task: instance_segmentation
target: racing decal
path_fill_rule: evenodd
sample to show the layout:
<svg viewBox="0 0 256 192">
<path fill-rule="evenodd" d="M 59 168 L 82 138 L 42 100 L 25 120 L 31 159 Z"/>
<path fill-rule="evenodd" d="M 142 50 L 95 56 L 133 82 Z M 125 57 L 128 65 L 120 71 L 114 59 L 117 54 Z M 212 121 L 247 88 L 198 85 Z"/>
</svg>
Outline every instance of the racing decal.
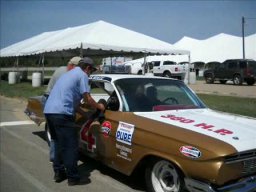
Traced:
<svg viewBox="0 0 256 192">
<path fill-rule="evenodd" d="M 101 127 L 101 133 L 103 133 L 103 136 L 106 138 L 108 138 L 111 132 L 112 126 L 110 122 L 109 121 L 105 121 L 105 123 L 104 121 Z"/>
<path fill-rule="evenodd" d="M 117 129 L 116 136 L 116 140 L 122 143 L 126 143 L 125 144 L 131 145 L 132 141 L 133 134 L 134 130 L 134 125 L 123 122 L 120 121 Z"/>
<path fill-rule="evenodd" d="M 100 76 L 93 75 L 89 77 L 91 78 L 89 79 L 96 80 L 100 80 L 98 81 L 103 80 L 111 82 L 111 78 L 110 77 Z"/>
<path fill-rule="evenodd" d="M 201 153 L 200 150 L 197 149 L 197 148 L 190 146 L 184 146 L 180 147 L 179 151 L 185 156 L 191 158 L 197 158 L 201 157 Z"/>
<path fill-rule="evenodd" d="M 83 125 L 81 130 L 80 131 L 80 138 L 81 142 L 87 145 L 87 150 L 90 152 L 94 152 L 96 148 L 96 139 L 90 131 L 89 133 L 91 122 L 88 122 Z"/>
<path fill-rule="evenodd" d="M 225 136 L 226 135 L 234 134 L 233 133 L 233 132 L 229 130 L 222 128 L 217 128 L 213 125 L 209 125 L 205 123 L 195 123 L 195 120 L 187 119 L 183 117 L 176 116 L 171 114 L 166 114 L 168 115 L 161 115 L 162 118 L 166 118 L 171 120 L 181 122 L 179 123 L 189 124 L 193 123 L 193 126 L 196 127 L 210 131 L 211 131 L 217 134 Z"/>
<path fill-rule="evenodd" d="M 117 157 L 119 157 L 129 161 L 131 161 L 131 157 L 130 157 L 132 153 L 132 149 L 127 147 L 123 145 L 120 145 L 116 143 L 116 149 L 118 150 L 117 155 Z"/>
</svg>

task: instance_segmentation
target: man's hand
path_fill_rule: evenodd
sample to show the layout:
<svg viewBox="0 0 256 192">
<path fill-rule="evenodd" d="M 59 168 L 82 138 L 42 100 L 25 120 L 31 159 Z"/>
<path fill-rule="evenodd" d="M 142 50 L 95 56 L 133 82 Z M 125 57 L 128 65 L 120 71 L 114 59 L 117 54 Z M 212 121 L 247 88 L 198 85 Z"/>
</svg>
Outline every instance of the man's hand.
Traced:
<svg viewBox="0 0 256 192">
<path fill-rule="evenodd" d="M 98 107 L 99 111 L 100 109 L 102 113 L 103 112 L 105 111 L 105 107 L 102 103 L 98 103 L 97 109 Z"/>
</svg>

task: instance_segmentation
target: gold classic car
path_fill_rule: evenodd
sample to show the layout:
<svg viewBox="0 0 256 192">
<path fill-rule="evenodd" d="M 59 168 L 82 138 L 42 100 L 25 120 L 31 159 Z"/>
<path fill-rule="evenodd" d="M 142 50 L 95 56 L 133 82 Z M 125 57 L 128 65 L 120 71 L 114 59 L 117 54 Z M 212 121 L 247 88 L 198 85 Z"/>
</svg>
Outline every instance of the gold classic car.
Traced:
<svg viewBox="0 0 256 192">
<path fill-rule="evenodd" d="M 198 98 L 194 92 L 181 81 L 163 77 L 128 75 L 116 75 L 107 74 L 103 75 L 94 75 L 90 76 L 91 94 L 97 101 L 102 100 L 107 102 L 106 112 L 102 114 L 87 107 L 85 103 L 81 102 L 81 108 L 87 115 L 76 114 L 76 119 L 81 152 L 126 175 L 130 175 L 138 168 L 144 169 L 147 191 L 154 192 L 180 192 L 185 189 L 192 192 L 218 192 L 235 191 L 248 192 L 256 191 L 256 119 L 211 110 Z M 26 112 L 38 125 L 45 120 L 42 111 L 41 97 L 29 98 Z M 46 123 L 46 134 L 48 129 Z M 49 134 L 46 135 L 50 141 Z"/>
</svg>

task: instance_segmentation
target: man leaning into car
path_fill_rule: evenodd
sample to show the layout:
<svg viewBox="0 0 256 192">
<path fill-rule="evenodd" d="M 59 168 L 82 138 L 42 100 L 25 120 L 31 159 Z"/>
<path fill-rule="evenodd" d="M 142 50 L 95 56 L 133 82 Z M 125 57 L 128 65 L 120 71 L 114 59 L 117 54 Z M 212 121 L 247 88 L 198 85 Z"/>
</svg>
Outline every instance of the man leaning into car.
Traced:
<svg viewBox="0 0 256 192">
<path fill-rule="evenodd" d="M 82 97 L 87 103 L 87 104 L 94 108 L 104 111 L 105 109 L 104 105 L 96 102 L 90 95 L 90 90 L 88 82 L 89 82 L 88 78 L 91 73 L 96 69 L 93 65 L 93 59 L 85 57 L 79 61 L 78 66 L 64 74 L 59 78 L 53 88 L 45 105 L 44 112 L 46 118 L 49 125 L 53 127 L 56 133 L 55 155 L 53 160 L 54 178 L 55 182 L 60 182 L 68 178 L 68 186 L 83 184 L 90 182 L 88 178 L 81 179 L 78 172 L 78 168 L 77 164 L 78 160 L 78 138 L 76 129 L 75 118 L 75 111 L 79 104 Z"/>
</svg>

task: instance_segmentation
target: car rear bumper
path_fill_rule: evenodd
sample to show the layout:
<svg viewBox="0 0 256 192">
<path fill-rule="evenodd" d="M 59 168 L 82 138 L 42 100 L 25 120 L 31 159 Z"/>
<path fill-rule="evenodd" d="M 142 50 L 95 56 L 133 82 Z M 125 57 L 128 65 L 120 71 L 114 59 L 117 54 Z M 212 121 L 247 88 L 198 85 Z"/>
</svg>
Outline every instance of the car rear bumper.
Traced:
<svg viewBox="0 0 256 192">
<path fill-rule="evenodd" d="M 243 179 L 235 183 L 218 188 L 214 188 L 208 184 L 203 182 L 198 181 L 193 179 L 187 178 L 185 178 L 185 184 L 188 190 L 192 192 L 252 192 L 256 190 L 256 176 L 252 176 Z"/>
</svg>

